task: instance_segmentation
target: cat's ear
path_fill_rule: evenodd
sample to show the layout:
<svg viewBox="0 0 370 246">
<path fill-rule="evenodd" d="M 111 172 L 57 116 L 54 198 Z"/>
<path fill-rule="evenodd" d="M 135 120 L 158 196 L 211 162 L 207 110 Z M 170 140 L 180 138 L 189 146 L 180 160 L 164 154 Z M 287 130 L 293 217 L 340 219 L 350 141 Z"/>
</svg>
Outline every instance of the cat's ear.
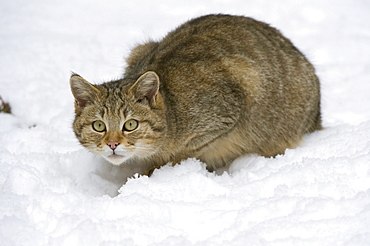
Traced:
<svg viewBox="0 0 370 246">
<path fill-rule="evenodd" d="M 143 101 L 141 100 L 147 99 L 150 105 L 150 106 L 154 106 L 156 104 L 156 100 L 159 89 L 159 78 L 158 76 L 155 72 L 151 71 L 146 72 L 146 73 L 139 77 L 139 79 L 134 83 L 130 89 L 131 90 L 138 101 Z"/>
<path fill-rule="evenodd" d="M 93 85 L 80 76 L 76 74 L 72 74 L 71 78 L 70 79 L 70 85 L 72 93 L 75 98 L 76 102 L 77 105 L 82 108 L 84 107 L 91 102 L 96 98 L 99 92 L 99 90 Z"/>
</svg>

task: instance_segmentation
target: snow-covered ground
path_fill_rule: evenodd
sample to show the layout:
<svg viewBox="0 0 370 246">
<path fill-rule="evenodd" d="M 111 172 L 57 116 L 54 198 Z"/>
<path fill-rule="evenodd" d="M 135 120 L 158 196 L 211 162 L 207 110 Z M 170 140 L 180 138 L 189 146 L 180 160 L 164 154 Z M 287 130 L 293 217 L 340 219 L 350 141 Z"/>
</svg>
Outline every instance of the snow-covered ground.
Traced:
<svg viewBox="0 0 370 246">
<path fill-rule="evenodd" d="M 204 1 L 195 0 L 179 1 L 162 0 L 110 1 L 90 1 L 6 0 L 0 2 L 0 94 L 12 107 L 12 115 L 0 113 L 0 245 L 202 245 L 370 245 L 370 1 L 355 1 L 321 0 L 308 1 L 230 0 Z M 167 166 L 154 172 L 153 176 L 131 179 L 122 186 L 127 169 L 113 166 L 87 152 L 79 145 L 72 132 L 73 100 L 69 87 L 71 70 L 96 83 L 120 77 L 124 67 L 124 58 L 135 44 L 151 38 L 158 39 L 186 20 L 206 13 L 225 13 L 246 15 L 268 22 L 279 29 L 303 51 L 315 65 L 322 84 L 322 110 L 325 129 L 307 136 L 299 147 L 273 160 L 253 155 L 237 159 L 226 174 L 218 175 L 206 172 L 204 164 L 191 158 L 175 168 Z"/>
</svg>

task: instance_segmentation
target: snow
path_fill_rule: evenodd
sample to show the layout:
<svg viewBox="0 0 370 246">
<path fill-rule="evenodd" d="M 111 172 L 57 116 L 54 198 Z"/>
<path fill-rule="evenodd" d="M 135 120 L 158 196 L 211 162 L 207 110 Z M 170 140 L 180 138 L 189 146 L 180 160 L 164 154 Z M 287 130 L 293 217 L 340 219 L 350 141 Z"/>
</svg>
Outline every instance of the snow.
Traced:
<svg viewBox="0 0 370 246">
<path fill-rule="evenodd" d="M 293 1 L 246 1 L 240 0 L 190 1 L 125 1 L 113 0 L 108 2 L 83 0 L 79 1 L 14 0 L 0 2 L 0 95 L 11 104 L 13 115 L 0 113 L 0 245 L 273 245 L 370 245 L 370 58 L 370 3 L 366 1 Z M 324 130 L 307 135 L 299 147 L 275 158 L 265 158 L 254 155 L 245 156 L 236 160 L 227 172 L 217 175 L 206 171 L 204 164 L 191 158 L 176 167 L 167 166 L 155 171 L 152 177 L 134 177 L 124 184 L 126 177 L 132 174 L 129 167 L 116 167 L 93 155 L 79 145 L 72 132 L 73 101 L 68 82 L 72 69 L 90 81 L 99 82 L 120 77 L 123 71 L 125 57 L 133 46 L 150 38 L 158 39 L 186 20 L 203 14 L 220 12 L 250 16 L 267 22 L 278 28 L 302 50 L 315 65 L 322 84 L 322 106 Z"/>
</svg>

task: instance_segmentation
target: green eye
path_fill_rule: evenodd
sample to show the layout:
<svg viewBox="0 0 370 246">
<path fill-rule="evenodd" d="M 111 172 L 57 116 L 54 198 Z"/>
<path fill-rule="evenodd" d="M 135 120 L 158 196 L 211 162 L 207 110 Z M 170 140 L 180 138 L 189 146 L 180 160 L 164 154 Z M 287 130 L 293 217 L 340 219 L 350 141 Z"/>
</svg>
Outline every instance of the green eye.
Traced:
<svg viewBox="0 0 370 246">
<path fill-rule="evenodd" d="M 95 121 L 92 124 L 93 129 L 98 132 L 102 132 L 106 130 L 106 127 L 104 122 L 99 120 Z"/>
<path fill-rule="evenodd" d="M 138 121 L 132 119 L 127 121 L 124 124 L 124 129 L 122 130 L 127 131 L 131 131 L 135 130 L 138 126 L 139 122 L 138 124 Z"/>
</svg>

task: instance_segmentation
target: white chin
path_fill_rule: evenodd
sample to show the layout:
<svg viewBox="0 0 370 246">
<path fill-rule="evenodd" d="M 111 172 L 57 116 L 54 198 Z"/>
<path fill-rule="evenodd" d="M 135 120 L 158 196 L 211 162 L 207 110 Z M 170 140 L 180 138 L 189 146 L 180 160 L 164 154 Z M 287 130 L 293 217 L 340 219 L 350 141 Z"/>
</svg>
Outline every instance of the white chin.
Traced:
<svg viewBox="0 0 370 246">
<path fill-rule="evenodd" d="M 113 155 L 105 156 L 103 157 L 111 163 L 115 165 L 119 165 L 123 163 L 129 159 L 129 158 L 126 157 L 121 155 L 115 154 L 111 154 Z"/>
</svg>

